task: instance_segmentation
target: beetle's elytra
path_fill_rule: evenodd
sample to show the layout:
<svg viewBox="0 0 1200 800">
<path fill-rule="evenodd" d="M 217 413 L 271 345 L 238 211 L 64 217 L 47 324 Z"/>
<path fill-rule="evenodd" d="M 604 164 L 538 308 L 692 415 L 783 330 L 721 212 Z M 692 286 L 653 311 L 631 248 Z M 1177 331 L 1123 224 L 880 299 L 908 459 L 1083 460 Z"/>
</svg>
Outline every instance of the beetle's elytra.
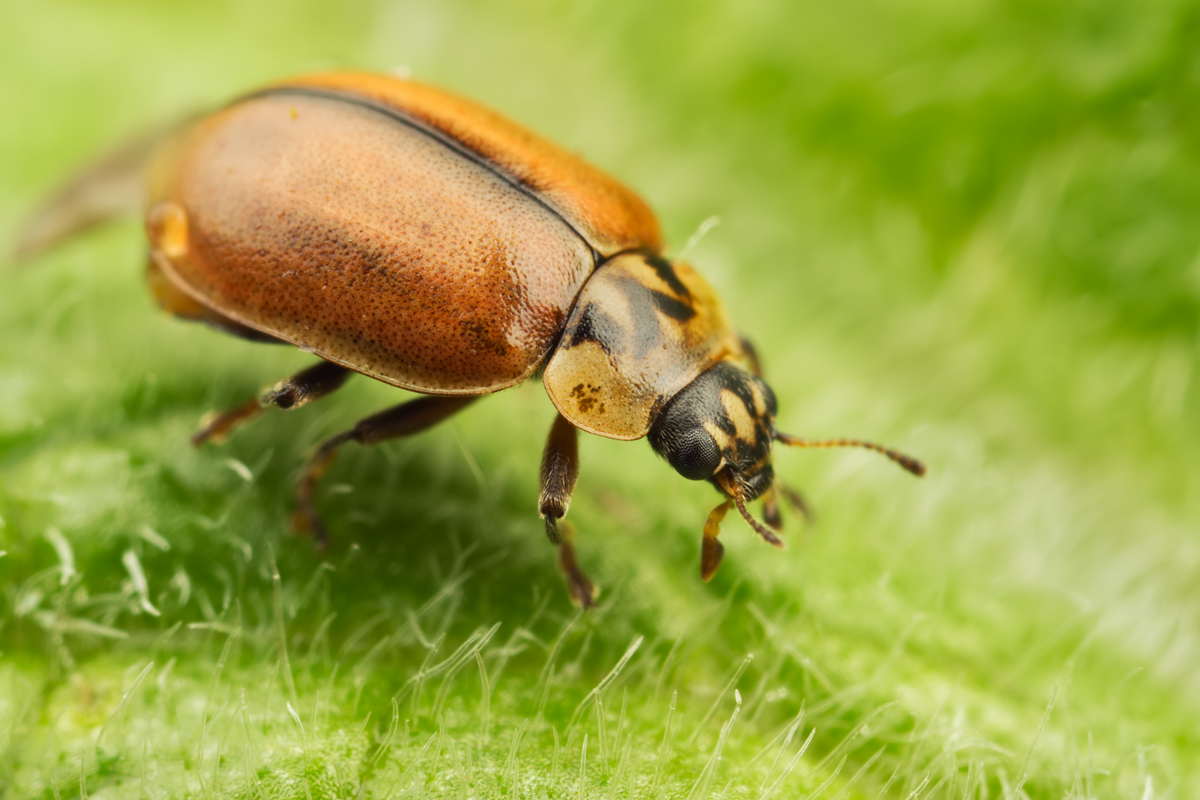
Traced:
<svg viewBox="0 0 1200 800">
<path fill-rule="evenodd" d="M 775 430 L 776 400 L 748 343 L 738 335 L 714 289 L 690 266 L 664 259 L 658 223 L 641 198 L 586 162 L 491 111 L 444 91 L 393 77 L 356 73 L 310 75 L 269 86 L 171 132 L 152 148 L 130 147 L 69 183 L 30 224 L 25 250 L 40 247 L 116 210 L 111 195 L 141 173 L 151 292 L 164 310 L 249 339 L 297 345 L 322 360 L 262 395 L 213 418 L 193 438 L 197 444 L 222 437 L 269 405 L 293 409 L 333 392 L 354 372 L 426 395 L 372 416 L 319 445 L 298 481 L 297 520 L 324 542 L 327 537 L 314 503 L 318 480 L 346 441 L 370 444 L 418 433 L 478 398 L 539 374 L 558 413 L 543 454 L 539 508 L 576 603 L 593 606 L 596 589 L 577 564 L 565 517 L 578 474 L 577 430 L 626 441 L 644 437 L 684 478 L 709 481 L 724 497 L 703 526 L 701 578 L 709 580 L 723 559 L 718 526 L 732 506 L 770 543 L 781 547 L 778 496 L 796 496 L 774 486 L 772 443 L 806 447 L 861 446 L 877 450 L 919 476 L 925 467 L 896 451 L 858 440 L 808 441 Z M 763 499 L 765 524 L 751 516 L 746 504 Z"/>
</svg>

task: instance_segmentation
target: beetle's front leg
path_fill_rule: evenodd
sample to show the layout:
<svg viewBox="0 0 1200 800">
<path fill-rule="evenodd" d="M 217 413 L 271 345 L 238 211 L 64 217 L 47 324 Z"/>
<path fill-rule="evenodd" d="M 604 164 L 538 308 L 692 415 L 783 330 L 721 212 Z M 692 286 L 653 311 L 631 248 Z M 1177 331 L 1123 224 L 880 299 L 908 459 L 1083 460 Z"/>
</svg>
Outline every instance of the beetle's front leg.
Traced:
<svg viewBox="0 0 1200 800">
<path fill-rule="evenodd" d="M 221 442 L 236 427 L 250 421 L 269 405 L 275 405 L 282 409 L 293 409 L 322 398 L 339 389 L 353 372 L 347 368 L 329 361 L 323 361 L 279 383 L 269 391 L 209 418 L 191 438 L 193 445 L 200 446 L 210 441 Z"/>
<path fill-rule="evenodd" d="M 724 557 L 724 548 L 718 538 L 721 523 L 734 502 L 732 498 L 726 500 L 711 511 L 705 523 L 703 530 L 701 561 L 701 579 L 707 583 L 715 574 Z"/>
<path fill-rule="evenodd" d="M 776 531 L 781 531 L 783 527 L 783 522 L 779 507 L 779 498 L 781 497 L 805 520 L 812 520 L 812 514 L 803 496 L 796 490 L 782 483 L 777 480 L 763 496 L 764 522 Z"/>
<path fill-rule="evenodd" d="M 399 405 L 361 420 L 352 428 L 328 438 L 319 445 L 303 471 L 297 487 L 297 509 L 293 517 L 293 524 L 298 528 L 310 531 L 321 547 L 328 546 L 328 534 L 315 507 L 314 498 L 320 479 L 333 463 L 342 445 L 350 440 L 369 445 L 422 432 L 457 412 L 477 398 L 472 396 L 426 396 Z"/>
<path fill-rule="evenodd" d="M 567 512 L 578 475 L 578 432 L 560 413 L 552 426 L 542 459 L 540 477 L 539 511 L 545 522 L 548 539 L 559 547 L 560 566 L 564 573 L 570 598 L 585 609 L 595 607 L 596 587 L 579 567 L 575 556 L 573 528 L 567 522 L 560 522 Z"/>
<path fill-rule="evenodd" d="M 776 489 L 773 485 L 762 497 L 763 503 L 763 517 L 765 524 L 777 532 L 781 532 L 783 528 L 783 520 L 778 506 Z"/>
</svg>

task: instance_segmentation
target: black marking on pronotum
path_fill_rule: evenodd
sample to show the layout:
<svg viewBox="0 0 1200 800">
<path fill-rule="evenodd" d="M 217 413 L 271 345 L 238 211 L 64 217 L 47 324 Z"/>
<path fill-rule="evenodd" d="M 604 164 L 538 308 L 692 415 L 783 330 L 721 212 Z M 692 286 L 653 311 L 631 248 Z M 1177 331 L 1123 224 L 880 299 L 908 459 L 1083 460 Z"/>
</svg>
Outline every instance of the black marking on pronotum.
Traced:
<svg viewBox="0 0 1200 800">
<path fill-rule="evenodd" d="M 578 321 L 567 333 L 567 348 L 575 347 L 585 342 L 595 342 L 608 355 L 612 355 L 615 349 L 619 350 L 623 334 L 620 326 L 594 303 L 589 303 L 584 306 L 579 315 Z"/>
<path fill-rule="evenodd" d="M 680 322 L 685 322 L 696 316 L 696 312 L 691 306 L 657 290 L 650 290 L 650 296 L 659 310 L 668 316 Z"/>
<path fill-rule="evenodd" d="M 645 262 L 654 269 L 660 278 L 680 297 L 691 300 L 691 293 L 683 282 L 678 278 L 673 266 L 667 259 L 657 255 L 649 254 L 644 257 Z"/>
<path fill-rule="evenodd" d="M 625 350 L 634 358 L 639 360 L 644 358 L 663 343 L 663 333 L 658 315 L 655 311 L 656 304 L 653 298 L 647 296 L 655 293 L 636 278 L 625 275 L 617 275 L 615 279 L 615 287 L 625 295 L 632 321 L 632 330 L 625 331 Z"/>
</svg>

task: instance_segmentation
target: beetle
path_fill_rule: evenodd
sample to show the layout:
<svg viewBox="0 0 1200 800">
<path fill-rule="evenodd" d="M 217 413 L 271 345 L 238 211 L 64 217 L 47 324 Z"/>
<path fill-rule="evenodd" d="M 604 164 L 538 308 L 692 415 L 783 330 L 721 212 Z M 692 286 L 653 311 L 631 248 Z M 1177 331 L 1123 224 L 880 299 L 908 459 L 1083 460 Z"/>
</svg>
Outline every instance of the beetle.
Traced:
<svg viewBox="0 0 1200 800">
<path fill-rule="evenodd" d="M 723 560 L 719 525 L 732 506 L 766 542 L 781 548 L 778 496 L 800 498 L 775 484 L 771 447 L 862 447 L 877 451 L 919 477 L 924 465 L 890 448 L 858 440 L 806 440 L 776 430 L 777 403 L 750 344 L 738 334 L 714 289 L 692 266 L 665 258 L 658 221 L 640 197 L 582 159 L 478 104 L 420 83 L 375 73 L 333 72 L 285 80 L 255 91 L 146 143 L 135 143 L 82 175 L 53 198 L 30 225 L 22 249 L 32 251 L 118 209 L 114 197 L 143 177 L 143 209 L 149 248 L 147 279 L 156 302 L 168 313 L 255 341 L 291 344 L 320 358 L 317 364 L 205 422 L 192 442 L 218 441 L 269 406 L 294 409 L 332 394 L 355 372 L 423 395 L 360 421 L 317 445 L 297 483 L 295 522 L 325 544 L 329 537 L 315 504 L 318 482 L 347 442 L 369 445 L 422 432 L 476 400 L 539 375 L 557 412 L 542 457 L 538 506 L 549 540 L 556 545 L 571 599 L 585 608 L 595 605 L 596 587 L 578 565 L 566 516 L 578 474 L 578 430 L 618 440 L 645 439 L 684 479 L 709 481 L 723 497 L 703 526 L 700 575 L 707 582 Z M 764 521 L 752 517 L 746 504 L 764 501 Z"/>
</svg>

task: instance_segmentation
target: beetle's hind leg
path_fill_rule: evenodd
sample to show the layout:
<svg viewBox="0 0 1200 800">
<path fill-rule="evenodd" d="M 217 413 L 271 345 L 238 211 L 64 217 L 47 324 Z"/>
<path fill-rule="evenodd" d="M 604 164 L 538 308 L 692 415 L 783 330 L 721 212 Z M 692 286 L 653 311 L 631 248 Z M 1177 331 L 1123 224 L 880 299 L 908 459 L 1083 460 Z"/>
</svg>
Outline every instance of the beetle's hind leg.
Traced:
<svg viewBox="0 0 1200 800">
<path fill-rule="evenodd" d="M 296 507 L 292 522 L 297 528 L 311 532 L 321 547 L 327 546 L 329 541 L 328 533 L 315 507 L 314 498 L 319 481 L 333 463 L 342 445 L 350 441 L 369 445 L 422 432 L 455 413 L 477 398 L 472 396 L 427 396 L 398 405 L 361 420 L 352 428 L 328 438 L 319 445 L 303 471 L 297 486 Z"/>
<path fill-rule="evenodd" d="M 283 409 L 293 409 L 322 398 L 335 391 L 343 385 L 352 372 L 346 367 L 327 361 L 321 362 L 281 382 L 265 393 L 215 415 L 205 421 L 200 429 L 191 438 L 193 445 L 200 446 L 210 441 L 221 442 L 236 427 L 249 421 L 271 404 Z"/>
<path fill-rule="evenodd" d="M 578 431 L 560 413 L 552 426 L 542 460 L 540 478 L 539 513 L 544 517 L 547 536 L 559 549 L 560 566 L 564 573 L 570 598 L 586 610 L 596 605 L 595 598 L 598 593 L 595 586 L 578 565 L 574 549 L 574 531 L 570 523 L 563 521 L 569 506 L 578 475 Z"/>
</svg>

